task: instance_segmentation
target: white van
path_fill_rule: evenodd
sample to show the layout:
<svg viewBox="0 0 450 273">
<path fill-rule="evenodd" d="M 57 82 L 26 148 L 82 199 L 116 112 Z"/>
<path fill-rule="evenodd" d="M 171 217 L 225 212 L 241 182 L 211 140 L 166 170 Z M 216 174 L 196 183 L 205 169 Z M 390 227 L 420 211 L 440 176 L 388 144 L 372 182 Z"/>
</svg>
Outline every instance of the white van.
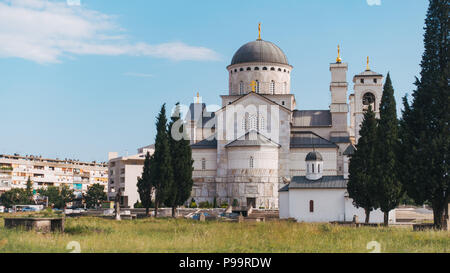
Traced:
<svg viewBox="0 0 450 273">
<path fill-rule="evenodd" d="M 5 211 L 5 207 L 4 206 L 0 206 L 0 213 L 4 213 Z"/>
</svg>

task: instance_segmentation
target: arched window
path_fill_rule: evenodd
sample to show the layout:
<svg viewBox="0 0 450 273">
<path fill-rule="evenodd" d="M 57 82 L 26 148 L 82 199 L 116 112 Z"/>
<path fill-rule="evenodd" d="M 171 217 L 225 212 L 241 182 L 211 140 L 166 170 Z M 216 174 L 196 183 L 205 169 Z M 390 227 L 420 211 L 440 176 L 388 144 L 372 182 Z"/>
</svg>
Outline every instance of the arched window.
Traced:
<svg viewBox="0 0 450 273">
<path fill-rule="evenodd" d="M 256 86 L 255 91 L 256 93 L 260 93 L 260 83 L 257 79 L 256 82 Z"/>
<path fill-rule="evenodd" d="M 284 69 L 284 72 L 286 72 L 286 69 Z"/>
<path fill-rule="evenodd" d="M 241 81 L 239 85 L 239 92 L 241 95 L 244 94 L 244 83 Z"/>
<path fill-rule="evenodd" d="M 275 68 L 273 67 L 271 67 L 271 71 L 275 71 Z"/>
<path fill-rule="evenodd" d="M 248 128 L 248 124 L 247 119 L 245 116 L 242 121 L 242 129 L 245 133 L 246 132 Z"/>
<path fill-rule="evenodd" d="M 318 173 L 322 172 L 321 171 L 320 164 L 318 164 Z"/>
<path fill-rule="evenodd" d="M 247 71 L 251 71 L 251 67 L 247 67 Z"/>
<path fill-rule="evenodd" d="M 265 130 L 265 120 L 263 116 L 260 116 L 259 121 L 259 128 L 258 128 L 261 132 L 261 130 Z"/>
<path fill-rule="evenodd" d="M 281 72 L 283 70 L 280 68 L 278 68 L 278 71 Z"/>
<path fill-rule="evenodd" d="M 206 170 L 206 159 L 204 158 L 202 158 L 202 170 Z"/>
<path fill-rule="evenodd" d="M 259 67 L 255 67 L 254 70 L 259 70 Z"/>
<path fill-rule="evenodd" d="M 372 105 L 372 111 L 376 111 L 375 106 L 375 95 L 369 92 L 365 94 L 364 93 L 363 100 L 363 108 L 364 110 L 368 110 L 370 105 L 371 107 Z"/>
<path fill-rule="evenodd" d="M 248 130 L 257 130 L 257 116 L 255 115 L 249 115 L 248 120 L 249 118 L 248 125 Z"/>
<path fill-rule="evenodd" d="M 275 82 L 272 80 L 270 84 L 270 93 L 273 95 L 275 92 Z"/>
<path fill-rule="evenodd" d="M 268 70 L 268 68 L 267 67 L 263 67 L 263 70 Z"/>
<path fill-rule="evenodd" d="M 244 69 L 242 68 L 240 68 L 240 71 L 244 71 Z"/>
<path fill-rule="evenodd" d="M 316 172 L 315 171 L 314 164 L 311 164 L 312 168 L 312 173 Z"/>
<path fill-rule="evenodd" d="M 254 157 L 251 156 L 249 162 L 249 166 L 252 170 L 254 167 Z"/>
<path fill-rule="evenodd" d="M 237 72 L 237 69 L 235 69 L 234 72 Z"/>
<path fill-rule="evenodd" d="M 314 201 L 312 200 L 309 201 L 310 212 L 313 213 L 314 211 Z"/>
</svg>

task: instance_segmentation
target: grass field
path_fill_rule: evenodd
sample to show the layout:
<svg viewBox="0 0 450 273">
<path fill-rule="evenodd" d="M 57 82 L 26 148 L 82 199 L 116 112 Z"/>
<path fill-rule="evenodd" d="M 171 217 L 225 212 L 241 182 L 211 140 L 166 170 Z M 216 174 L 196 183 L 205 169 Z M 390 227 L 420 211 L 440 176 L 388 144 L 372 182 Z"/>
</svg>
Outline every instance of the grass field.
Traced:
<svg viewBox="0 0 450 273">
<path fill-rule="evenodd" d="M 294 252 L 370 252 L 367 248 L 367 244 L 372 241 L 377 241 L 381 247 L 381 252 L 450 252 L 450 233 L 431 231 L 417 232 L 404 228 L 354 228 L 324 224 L 308 224 L 279 221 L 262 223 L 251 222 L 241 223 L 228 223 L 211 221 L 203 222 L 180 219 L 144 219 L 118 222 L 111 220 L 96 218 L 68 218 L 66 222 L 66 232 L 62 234 L 41 234 L 20 230 L 5 230 L 3 219 L 0 219 L 0 253 L 23 252 L 56 252 L 60 253 L 69 252 L 66 248 L 69 242 L 75 241 L 80 244 L 81 252 L 115 253 L 158 252 L 217 252 L 224 253 L 271 252 L 275 253 Z"/>
</svg>

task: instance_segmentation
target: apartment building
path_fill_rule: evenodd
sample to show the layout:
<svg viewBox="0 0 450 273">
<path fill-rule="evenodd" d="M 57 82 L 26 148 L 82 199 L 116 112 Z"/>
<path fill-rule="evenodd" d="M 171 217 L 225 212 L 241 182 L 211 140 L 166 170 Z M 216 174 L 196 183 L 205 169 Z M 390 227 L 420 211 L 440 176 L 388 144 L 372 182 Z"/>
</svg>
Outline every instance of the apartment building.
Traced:
<svg viewBox="0 0 450 273">
<path fill-rule="evenodd" d="M 108 156 L 108 173 L 109 177 L 108 190 L 108 198 L 111 202 L 115 200 L 117 192 L 120 190 L 121 194 L 120 201 L 121 207 L 130 208 L 134 208 L 135 203 L 140 200 L 137 188 L 137 183 L 142 174 L 146 153 L 154 154 L 154 145 L 150 145 L 138 149 L 138 153 L 134 155 L 119 157 L 117 152 L 110 152 Z"/>
<path fill-rule="evenodd" d="M 0 193 L 7 191 L 13 188 L 25 188 L 29 177 L 33 184 L 33 189 L 38 189 L 49 186 L 58 186 L 65 185 L 74 190 L 77 196 L 87 191 L 89 185 L 96 184 L 104 185 L 106 192 L 108 181 L 108 169 L 107 164 L 103 163 L 89 162 L 84 162 L 73 160 L 48 159 L 35 156 L 5 155 L 0 155 Z"/>
</svg>

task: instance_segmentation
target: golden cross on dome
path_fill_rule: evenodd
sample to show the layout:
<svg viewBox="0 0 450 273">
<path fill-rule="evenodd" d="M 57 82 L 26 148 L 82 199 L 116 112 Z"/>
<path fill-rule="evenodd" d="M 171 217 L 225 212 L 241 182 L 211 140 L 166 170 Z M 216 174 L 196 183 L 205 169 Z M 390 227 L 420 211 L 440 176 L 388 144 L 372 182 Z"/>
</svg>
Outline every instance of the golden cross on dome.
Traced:
<svg viewBox="0 0 450 273">
<path fill-rule="evenodd" d="M 338 55 L 336 61 L 337 63 L 341 63 L 342 61 L 342 59 L 340 57 L 340 47 L 338 44 Z"/>
<path fill-rule="evenodd" d="M 256 40 L 261 40 L 261 23 L 259 23 L 258 27 L 258 31 L 259 35 L 258 33 L 258 39 Z"/>
<path fill-rule="evenodd" d="M 198 91 L 197 94 L 197 103 L 200 103 L 200 96 Z"/>
<path fill-rule="evenodd" d="M 369 56 L 367 56 L 367 65 L 366 70 L 369 71 L 370 70 L 369 61 Z"/>
<path fill-rule="evenodd" d="M 252 81 L 250 85 L 251 87 L 252 92 L 255 92 L 255 88 L 257 84 L 256 83 L 255 81 Z"/>
</svg>

